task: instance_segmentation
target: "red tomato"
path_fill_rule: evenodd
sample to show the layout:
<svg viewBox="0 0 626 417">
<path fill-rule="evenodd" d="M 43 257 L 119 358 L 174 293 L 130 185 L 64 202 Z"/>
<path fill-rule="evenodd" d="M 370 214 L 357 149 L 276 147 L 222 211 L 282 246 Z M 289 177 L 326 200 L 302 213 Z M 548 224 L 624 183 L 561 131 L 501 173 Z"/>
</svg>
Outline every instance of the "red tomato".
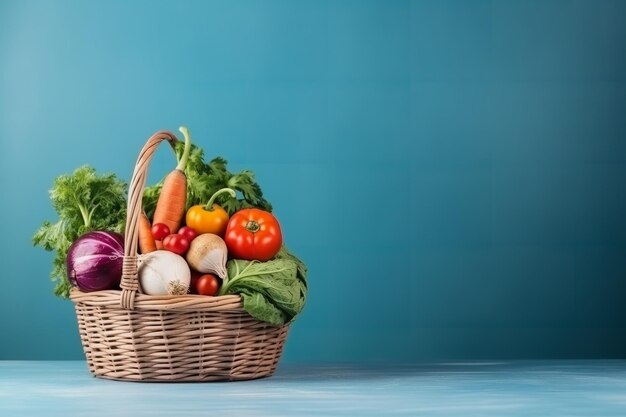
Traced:
<svg viewBox="0 0 626 417">
<path fill-rule="evenodd" d="M 271 213 L 258 209 L 244 209 L 234 214 L 229 221 L 224 239 L 226 243 L 230 255 L 234 258 L 248 260 L 252 260 L 267 261 L 274 257 L 279 251 L 282 245 L 282 235 L 280 226 L 277 220 Z"/>
<path fill-rule="evenodd" d="M 170 235 L 170 230 L 169 228 L 166 224 L 162 223 L 156 223 L 152 226 L 151 231 L 153 236 L 155 240 L 160 241 L 162 240 L 169 235 Z"/>
<path fill-rule="evenodd" d="M 177 234 L 171 234 L 163 239 L 163 249 L 173 252 L 177 254 L 182 255 L 189 249 L 190 242 L 185 236 Z"/>
<path fill-rule="evenodd" d="M 213 296 L 217 294 L 220 286 L 220 281 L 215 275 L 211 274 L 204 274 L 197 279 L 196 286 L 196 290 L 198 294 L 202 295 Z"/>
<path fill-rule="evenodd" d="M 190 227 L 186 226 L 182 227 L 182 229 L 181 227 L 177 233 L 184 236 L 190 241 L 191 241 L 198 235 L 196 231 Z"/>
</svg>

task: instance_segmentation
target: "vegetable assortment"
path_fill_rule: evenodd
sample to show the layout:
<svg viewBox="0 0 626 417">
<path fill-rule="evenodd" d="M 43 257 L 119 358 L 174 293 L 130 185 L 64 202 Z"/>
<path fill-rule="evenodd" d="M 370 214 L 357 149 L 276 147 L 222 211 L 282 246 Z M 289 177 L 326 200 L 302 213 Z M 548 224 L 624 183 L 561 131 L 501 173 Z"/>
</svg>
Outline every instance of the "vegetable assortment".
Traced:
<svg viewBox="0 0 626 417">
<path fill-rule="evenodd" d="M 306 266 L 284 246 L 281 227 L 252 172 L 247 170 L 232 174 L 227 168 L 227 161 L 219 156 L 205 163 L 203 150 L 191 142 L 191 135 L 185 127 L 180 127 L 185 140 L 174 145 L 178 165 L 162 181 L 146 188 L 143 197 L 143 212 L 139 220 L 139 247 L 138 268 L 139 290 L 145 294 L 179 296 L 190 293 L 199 296 L 240 295 L 244 309 L 253 317 L 274 325 L 281 325 L 294 319 L 303 308 L 307 293 Z M 85 166 L 78 169 L 71 175 L 63 175 L 56 179 L 50 194 L 53 206 L 60 216 L 56 223 L 44 222 L 33 238 L 34 244 L 55 253 L 52 276 L 58 282 L 54 293 L 66 298 L 73 285 L 82 291 L 119 290 L 124 243 L 121 234 L 125 227 L 127 185 L 113 174 L 97 175 L 93 168 Z"/>
</svg>

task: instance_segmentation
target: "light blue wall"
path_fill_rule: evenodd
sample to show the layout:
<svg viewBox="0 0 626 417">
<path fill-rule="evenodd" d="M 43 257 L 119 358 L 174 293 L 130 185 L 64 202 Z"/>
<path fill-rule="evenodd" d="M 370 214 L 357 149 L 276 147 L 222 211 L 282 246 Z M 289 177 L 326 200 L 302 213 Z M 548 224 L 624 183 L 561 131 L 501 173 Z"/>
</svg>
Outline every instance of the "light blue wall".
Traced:
<svg viewBox="0 0 626 417">
<path fill-rule="evenodd" d="M 30 246 L 30 236 L 43 220 L 55 218 L 46 195 L 54 177 L 85 163 L 128 179 L 139 148 L 152 131 L 185 123 L 208 154 L 225 156 L 235 168 L 253 168 L 283 225 L 287 242 L 310 266 L 310 300 L 289 338 L 285 361 L 406 361 L 441 358 L 626 356 L 626 2 L 617 1 L 116 1 L 4 1 L 0 3 L 0 157 L 2 289 L 0 293 L 0 358 L 78 358 L 82 355 L 71 303 L 53 298 L 48 278 L 51 255 Z M 153 165 L 152 181 L 171 170 L 171 156 L 163 150 Z"/>
</svg>

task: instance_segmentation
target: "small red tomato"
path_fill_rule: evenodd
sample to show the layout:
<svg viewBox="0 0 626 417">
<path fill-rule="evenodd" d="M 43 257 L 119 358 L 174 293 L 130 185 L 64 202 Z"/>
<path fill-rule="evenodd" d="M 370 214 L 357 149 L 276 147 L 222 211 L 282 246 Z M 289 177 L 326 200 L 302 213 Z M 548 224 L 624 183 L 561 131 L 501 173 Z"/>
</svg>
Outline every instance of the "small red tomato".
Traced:
<svg viewBox="0 0 626 417">
<path fill-rule="evenodd" d="M 185 236 L 177 234 L 171 234 L 163 239 L 163 249 L 173 252 L 177 254 L 182 255 L 189 249 L 190 242 Z"/>
<path fill-rule="evenodd" d="M 170 230 L 169 228 L 166 224 L 162 223 L 156 223 L 152 226 L 151 231 L 153 236 L 155 240 L 160 241 L 162 240 L 169 235 L 170 235 Z"/>
<path fill-rule="evenodd" d="M 196 231 L 190 227 L 186 226 L 183 227 L 178 230 L 178 234 L 184 236 L 190 241 L 191 241 L 198 235 Z"/>
<path fill-rule="evenodd" d="M 220 281 L 215 275 L 211 274 L 204 274 L 197 279 L 196 286 L 196 292 L 201 295 L 213 296 L 217 294 L 220 286 Z"/>
</svg>

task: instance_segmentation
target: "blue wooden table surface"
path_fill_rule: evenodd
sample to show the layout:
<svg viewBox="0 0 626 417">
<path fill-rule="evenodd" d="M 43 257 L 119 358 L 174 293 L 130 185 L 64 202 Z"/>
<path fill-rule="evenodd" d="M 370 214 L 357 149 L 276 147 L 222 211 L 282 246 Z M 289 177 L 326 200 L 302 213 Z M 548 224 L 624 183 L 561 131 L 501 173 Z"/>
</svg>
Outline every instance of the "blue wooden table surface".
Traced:
<svg viewBox="0 0 626 417">
<path fill-rule="evenodd" d="M 96 379 L 88 373 L 85 363 L 76 361 L 43 362 L 0 361 L 0 416 L 140 416 L 144 415 L 209 416 L 392 416 L 626 416 L 626 361 L 540 361 L 441 363 L 383 366 L 282 365 L 273 377 L 253 381 L 222 383 L 130 383 Z"/>
</svg>

